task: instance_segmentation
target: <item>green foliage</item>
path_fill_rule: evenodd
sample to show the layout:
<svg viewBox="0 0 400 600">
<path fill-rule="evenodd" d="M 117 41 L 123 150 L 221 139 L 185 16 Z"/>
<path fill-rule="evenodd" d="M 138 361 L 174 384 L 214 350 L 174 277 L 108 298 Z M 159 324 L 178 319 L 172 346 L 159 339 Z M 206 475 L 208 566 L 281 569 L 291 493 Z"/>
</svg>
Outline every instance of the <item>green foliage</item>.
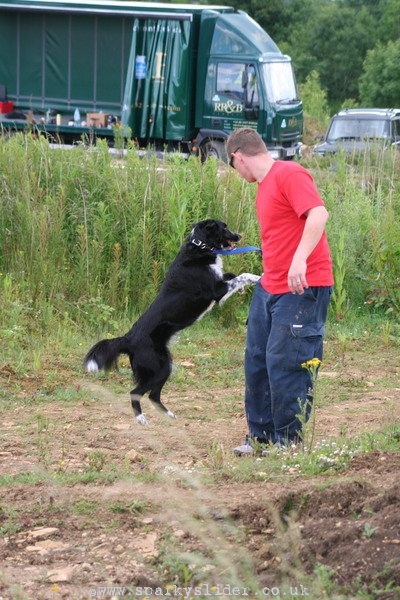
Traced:
<svg viewBox="0 0 400 600">
<path fill-rule="evenodd" d="M 47 468 L 49 465 L 51 460 L 50 453 L 50 441 L 52 432 L 51 431 L 51 423 L 49 417 L 40 413 L 37 416 L 37 434 L 38 462 Z"/>
<path fill-rule="evenodd" d="M 314 170 L 311 163 L 310 167 L 330 215 L 327 225 L 327 231 L 331 249 L 334 269 L 338 286 L 332 307 L 339 317 L 350 318 L 350 313 L 343 310 L 348 306 L 359 309 L 368 301 L 370 308 L 377 300 L 376 296 L 371 297 L 372 290 L 393 288 L 399 267 L 399 259 L 396 249 L 396 219 L 392 216 L 398 214 L 399 210 L 400 197 L 397 191 L 400 173 L 399 166 L 399 157 L 397 151 L 389 149 L 385 150 L 376 146 L 363 155 L 350 156 L 343 154 L 337 154 L 318 162 L 318 170 Z M 382 247 L 386 246 L 386 253 L 390 252 L 390 260 L 385 269 L 378 269 L 376 252 L 373 248 L 374 238 L 378 244 L 375 233 L 378 229 Z M 381 308 L 378 302 L 376 309 Z M 375 287 L 377 277 L 379 281 Z"/>
<path fill-rule="evenodd" d="M 320 79 L 318 72 L 314 70 L 307 77 L 305 83 L 299 85 L 299 91 L 303 104 L 304 112 L 307 116 L 315 119 L 327 126 L 330 118 L 326 90 L 321 88 Z"/>
<path fill-rule="evenodd" d="M 325 131 L 329 123 L 330 113 L 327 98 L 327 92 L 321 88 L 320 77 L 317 71 L 313 70 L 307 77 L 305 83 L 299 85 L 299 95 L 303 102 L 304 118 L 304 126 L 303 141 L 305 144 L 310 143 L 314 143 L 315 135 L 315 131 L 320 132 Z"/>
<path fill-rule="evenodd" d="M 351 97 L 358 98 L 358 79 L 362 70 L 363 60 L 367 50 L 373 47 L 375 37 L 374 22 L 365 7 L 358 11 L 342 6 L 337 3 L 330 3 L 319 17 L 311 34 L 310 44 L 315 46 L 314 55 L 317 60 L 317 69 L 320 73 L 322 85 L 329 90 L 330 101 L 332 105 L 336 104 L 340 105 L 344 98 Z"/>
<path fill-rule="evenodd" d="M 146 508 L 146 503 L 142 501 L 137 499 L 133 499 L 132 501 L 126 502 L 118 500 L 114 503 L 110 505 L 109 510 L 116 513 L 127 513 L 136 516 L 144 512 Z"/>
<path fill-rule="evenodd" d="M 79 147 L 70 152 L 52 150 L 46 140 L 17 135 L 8 140 L 0 139 L 0 170 L 4 174 L 1 204 L 0 227 L 5 233 L 0 242 L 0 265 L 4 276 L 0 282 L 8 313 L 5 336 L 13 343 L 18 338 L 20 326 L 24 332 L 33 327 L 39 329 L 52 318 L 68 320 L 77 324 L 83 320 L 92 329 L 115 329 L 115 311 L 128 317 L 143 311 L 155 296 L 176 253 L 195 221 L 211 216 L 229 221 L 232 228 L 239 227 L 249 243 L 257 243 L 257 232 L 244 207 L 249 195 L 238 181 L 228 188 L 223 178 L 218 176 L 216 162 L 210 161 L 204 166 L 196 159 L 184 160 L 178 156 L 169 156 L 162 165 L 153 157 L 141 159 L 132 146 L 125 161 L 111 160 L 106 143 L 101 143 L 89 150 Z M 255 256 L 240 260 L 242 265 L 256 262 Z M 24 326 L 24 315 L 29 320 L 30 326 Z"/>
<path fill-rule="evenodd" d="M 349 301 L 346 290 L 344 285 L 346 272 L 346 251 L 343 232 L 340 233 L 338 246 L 336 252 L 334 264 L 334 273 L 335 287 L 332 296 L 331 305 L 334 315 L 337 320 L 341 320 L 343 318 L 349 307 Z"/>
<path fill-rule="evenodd" d="M 291 55 L 299 83 L 304 83 L 313 70 L 319 73 L 322 88 L 327 90 L 329 104 L 333 113 L 347 97 L 358 98 L 358 81 L 367 50 L 375 46 L 377 18 L 365 7 L 354 7 L 342 2 L 317 1 L 313 0 L 301 1 L 294 0 L 286 5 L 287 16 L 285 33 L 280 38 L 275 40 L 282 51 Z M 264 26 L 268 32 L 268 24 L 264 22 Z"/>
<path fill-rule="evenodd" d="M 102 471 L 107 462 L 107 456 L 102 450 L 96 450 L 90 453 L 89 453 L 87 458 L 88 460 L 88 465 L 87 470 L 89 471 L 98 472 Z"/>
<path fill-rule="evenodd" d="M 359 102 L 352 98 L 347 98 L 342 104 L 341 109 L 348 109 L 359 108 L 360 106 Z"/>
<path fill-rule="evenodd" d="M 317 399 L 317 387 L 318 371 L 322 361 L 316 357 L 300 365 L 309 372 L 311 379 L 312 387 L 308 392 L 306 401 L 303 404 L 299 398 L 299 414 L 296 415 L 301 425 L 300 431 L 298 431 L 299 437 L 302 440 L 303 448 L 307 448 L 308 453 L 312 451 L 314 444 L 316 420 L 316 409 L 318 404 Z"/>
<path fill-rule="evenodd" d="M 368 538 L 368 539 L 372 537 L 374 533 L 378 530 L 378 527 L 371 527 L 369 523 L 365 523 L 365 528 L 362 534 L 362 536 Z"/>
<path fill-rule="evenodd" d="M 400 315 L 400 228 L 399 213 L 389 200 L 381 220 L 372 224 L 371 231 L 372 253 L 371 252 L 372 266 L 375 271 L 376 275 L 373 279 L 373 288 L 371 296 L 376 305 L 382 306 L 386 308 L 388 314 Z"/>
<path fill-rule="evenodd" d="M 8 140 L 0 139 L 0 165 L 3 187 L 0 216 L 0 227 L 5 233 L 0 239 L 0 337 L 18 361 L 18 351 L 34 337 L 32 353 L 39 368 L 43 351 L 37 341 L 41 336 L 66 324 L 78 331 L 86 329 L 97 336 L 102 332 L 112 335 L 121 328 L 121 320 L 128 324 L 148 307 L 158 291 L 169 266 L 195 221 L 209 217 L 220 218 L 244 236 L 241 243 L 259 245 L 259 230 L 254 203 L 256 186 L 247 183 L 231 169 L 220 167 L 213 159 L 202 165 L 199 160 L 170 155 L 162 163 L 153 157 L 141 159 L 132 145 L 125 160 L 112 160 L 104 143 L 88 150 L 80 146 L 69 152 L 50 149 L 46 140 L 17 135 Z M 398 157 L 396 151 L 377 149 L 362 156 L 338 155 L 307 163 L 330 213 L 327 229 L 332 252 L 337 286 L 332 306 L 337 317 L 348 317 L 347 306 L 360 307 L 369 302 L 369 310 L 390 309 L 389 317 L 399 315 L 398 283 L 400 268 L 398 221 L 400 210 Z M 239 273 L 246 271 L 260 274 L 262 267 L 258 252 L 224 258 L 225 269 Z M 249 293 L 224 306 L 217 314 L 220 324 L 231 324 L 248 304 Z M 321 96 L 317 75 L 312 75 L 308 87 L 310 101 Z"/>
<path fill-rule="evenodd" d="M 360 97 L 361 102 L 365 105 L 384 108 L 389 107 L 395 107 L 399 104 L 400 92 L 400 83 L 399 79 L 396 75 L 400 58 L 400 39 L 394 41 L 390 41 L 385 45 L 379 42 L 376 47 L 368 51 L 364 64 L 364 69 L 359 81 Z"/>
<path fill-rule="evenodd" d="M 378 38 L 384 45 L 390 40 L 394 41 L 398 39 L 400 28 L 400 19 L 399 4 L 398 0 L 385 0 L 378 2 Z"/>
<path fill-rule="evenodd" d="M 75 514 L 80 515 L 92 515 L 96 512 L 98 507 L 98 503 L 94 501 L 87 500 L 82 498 L 74 502 L 74 510 Z"/>
</svg>

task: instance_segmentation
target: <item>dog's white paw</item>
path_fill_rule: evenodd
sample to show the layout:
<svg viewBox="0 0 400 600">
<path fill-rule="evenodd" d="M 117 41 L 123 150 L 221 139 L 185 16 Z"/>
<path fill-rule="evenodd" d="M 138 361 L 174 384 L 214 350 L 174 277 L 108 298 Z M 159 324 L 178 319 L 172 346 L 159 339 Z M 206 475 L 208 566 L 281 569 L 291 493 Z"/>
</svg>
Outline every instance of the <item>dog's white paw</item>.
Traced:
<svg viewBox="0 0 400 600">
<path fill-rule="evenodd" d="M 176 415 L 169 410 L 167 412 L 167 416 L 174 419 L 178 418 L 176 416 Z"/>
<path fill-rule="evenodd" d="M 261 278 L 261 276 L 255 275 L 250 273 L 246 273 L 244 274 L 243 274 L 245 278 L 245 284 L 256 284 Z"/>
<path fill-rule="evenodd" d="M 143 414 L 140 414 L 136 416 L 136 419 L 140 425 L 148 425 L 148 423 L 146 419 Z"/>
<path fill-rule="evenodd" d="M 91 359 L 86 363 L 86 367 L 88 372 L 96 372 L 99 370 L 97 362 L 95 360 Z"/>
</svg>

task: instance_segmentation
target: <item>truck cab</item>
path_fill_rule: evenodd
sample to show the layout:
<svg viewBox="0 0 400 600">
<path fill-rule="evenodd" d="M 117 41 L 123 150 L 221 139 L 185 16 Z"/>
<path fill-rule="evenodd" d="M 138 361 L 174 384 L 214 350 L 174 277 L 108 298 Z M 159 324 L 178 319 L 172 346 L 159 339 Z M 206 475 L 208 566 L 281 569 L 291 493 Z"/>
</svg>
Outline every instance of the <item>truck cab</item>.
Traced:
<svg viewBox="0 0 400 600">
<path fill-rule="evenodd" d="M 204 95 L 196 97 L 196 125 L 199 129 L 198 144 L 200 151 L 207 156 L 211 154 L 225 160 L 223 141 L 226 136 L 235 129 L 241 127 L 252 127 L 258 131 L 273 157 L 277 159 L 291 159 L 300 154 L 303 125 L 302 103 L 298 98 L 295 79 L 290 58 L 282 54 L 268 34 L 246 14 L 241 12 L 230 14 L 213 14 L 211 10 L 209 15 L 204 13 L 199 46 L 199 59 L 198 72 L 199 80 L 204 79 L 204 86 L 199 85 L 199 90 L 204 88 Z M 208 60 L 204 61 L 206 55 Z"/>
</svg>

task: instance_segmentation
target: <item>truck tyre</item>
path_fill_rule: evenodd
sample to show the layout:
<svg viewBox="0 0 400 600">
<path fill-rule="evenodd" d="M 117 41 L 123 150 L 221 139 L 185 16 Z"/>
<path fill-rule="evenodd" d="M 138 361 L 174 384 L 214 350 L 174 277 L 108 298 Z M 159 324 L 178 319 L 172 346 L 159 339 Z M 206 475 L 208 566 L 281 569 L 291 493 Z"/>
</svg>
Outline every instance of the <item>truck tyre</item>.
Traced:
<svg viewBox="0 0 400 600">
<path fill-rule="evenodd" d="M 220 161 L 227 162 L 227 156 L 225 147 L 224 143 L 220 140 L 215 140 L 209 139 L 200 146 L 201 161 L 204 162 L 210 157 L 214 157 L 215 159 Z"/>
</svg>

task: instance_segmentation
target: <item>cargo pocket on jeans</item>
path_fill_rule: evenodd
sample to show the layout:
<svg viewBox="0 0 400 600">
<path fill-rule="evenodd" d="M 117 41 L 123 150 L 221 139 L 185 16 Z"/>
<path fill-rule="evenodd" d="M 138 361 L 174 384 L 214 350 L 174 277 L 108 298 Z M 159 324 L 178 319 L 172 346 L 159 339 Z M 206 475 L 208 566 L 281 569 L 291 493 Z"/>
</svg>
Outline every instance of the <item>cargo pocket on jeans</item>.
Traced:
<svg viewBox="0 0 400 600">
<path fill-rule="evenodd" d="M 319 337 L 324 335 L 324 323 L 310 323 L 302 325 L 298 324 L 291 324 L 290 328 L 292 335 L 297 338 L 306 338 Z"/>
<path fill-rule="evenodd" d="M 314 358 L 318 358 L 322 359 L 322 343 L 324 332 L 324 323 L 309 323 L 303 325 L 291 324 L 290 329 L 292 338 L 287 359 L 287 366 L 288 370 L 301 370 L 301 364 Z"/>
</svg>

